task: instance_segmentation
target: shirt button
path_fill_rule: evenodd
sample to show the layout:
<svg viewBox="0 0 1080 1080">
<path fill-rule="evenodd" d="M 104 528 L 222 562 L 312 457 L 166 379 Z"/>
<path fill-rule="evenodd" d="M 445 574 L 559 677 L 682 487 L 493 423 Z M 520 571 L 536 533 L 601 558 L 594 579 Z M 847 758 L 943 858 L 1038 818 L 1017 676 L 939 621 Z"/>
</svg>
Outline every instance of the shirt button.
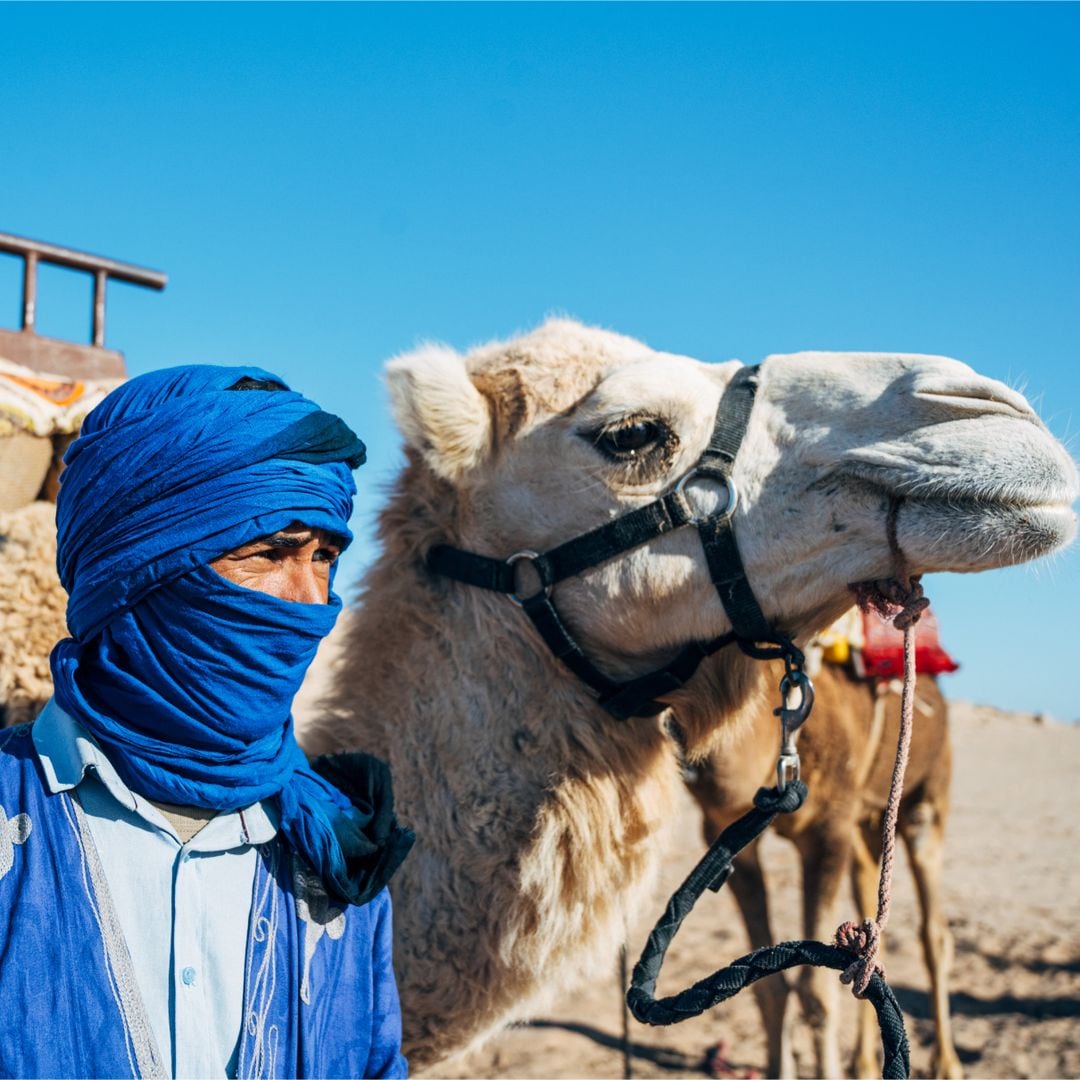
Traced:
<svg viewBox="0 0 1080 1080">
<path fill-rule="evenodd" d="M 193 967 L 189 966 L 183 969 L 181 975 L 182 982 L 187 986 L 192 986 L 196 980 L 196 971 Z"/>
</svg>

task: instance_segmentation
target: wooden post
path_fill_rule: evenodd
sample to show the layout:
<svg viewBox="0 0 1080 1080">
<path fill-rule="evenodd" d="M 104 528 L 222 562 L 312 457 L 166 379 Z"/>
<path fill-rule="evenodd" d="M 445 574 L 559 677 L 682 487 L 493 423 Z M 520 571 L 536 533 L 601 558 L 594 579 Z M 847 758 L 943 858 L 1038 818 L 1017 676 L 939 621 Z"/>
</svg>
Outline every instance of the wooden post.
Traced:
<svg viewBox="0 0 1080 1080">
<path fill-rule="evenodd" d="M 34 333 L 36 309 L 36 292 L 38 256 L 37 252 L 30 251 L 25 253 L 24 260 L 22 330 L 29 333 Z"/>
<path fill-rule="evenodd" d="M 107 278 L 107 272 L 103 269 L 98 269 L 95 274 L 94 287 L 92 334 L 92 345 L 99 347 L 104 347 L 105 341 L 105 302 Z"/>
</svg>

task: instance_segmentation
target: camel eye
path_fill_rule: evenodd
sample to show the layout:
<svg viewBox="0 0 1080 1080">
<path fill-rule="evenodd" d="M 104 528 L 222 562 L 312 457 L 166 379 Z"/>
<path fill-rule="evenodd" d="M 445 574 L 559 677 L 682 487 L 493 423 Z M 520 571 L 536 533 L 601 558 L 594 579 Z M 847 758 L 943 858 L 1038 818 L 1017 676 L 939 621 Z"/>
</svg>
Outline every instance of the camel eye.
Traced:
<svg viewBox="0 0 1080 1080">
<path fill-rule="evenodd" d="M 642 451 L 649 449 L 658 442 L 662 434 L 660 425 L 652 420 L 634 420 L 618 427 L 606 429 L 599 434 L 595 441 L 596 446 L 610 456 L 616 458 L 634 457 Z"/>
</svg>

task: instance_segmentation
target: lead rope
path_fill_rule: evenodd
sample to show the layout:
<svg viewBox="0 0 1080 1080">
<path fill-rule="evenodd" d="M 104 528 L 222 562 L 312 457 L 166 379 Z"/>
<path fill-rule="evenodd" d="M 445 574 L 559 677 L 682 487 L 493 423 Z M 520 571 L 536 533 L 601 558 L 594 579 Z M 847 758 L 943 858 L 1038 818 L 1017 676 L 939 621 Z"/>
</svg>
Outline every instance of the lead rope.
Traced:
<svg viewBox="0 0 1080 1080">
<path fill-rule="evenodd" d="M 912 735 L 916 673 L 915 625 L 930 604 L 922 589 L 921 577 L 907 573 L 907 564 L 897 539 L 897 519 L 901 500 L 892 499 L 887 520 L 887 534 L 897 568 L 896 577 L 855 586 L 855 591 L 861 607 L 871 607 L 885 617 L 892 615 L 892 625 L 904 633 L 904 674 L 898 743 L 888 797 L 882 819 L 882 852 L 876 918 L 845 922 L 836 930 L 835 943 L 857 955 L 840 976 L 842 984 L 851 984 L 854 996 L 864 998 L 874 972 L 884 976 L 884 967 L 877 957 L 891 907 L 891 890 L 898 818 Z"/>
</svg>

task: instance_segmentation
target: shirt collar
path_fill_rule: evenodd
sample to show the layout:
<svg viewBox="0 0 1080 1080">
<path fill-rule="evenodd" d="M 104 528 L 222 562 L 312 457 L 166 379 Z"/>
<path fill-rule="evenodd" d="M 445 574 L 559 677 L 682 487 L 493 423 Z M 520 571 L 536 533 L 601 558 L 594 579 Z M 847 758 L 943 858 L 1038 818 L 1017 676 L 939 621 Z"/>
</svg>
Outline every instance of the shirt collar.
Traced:
<svg viewBox="0 0 1080 1080">
<path fill-rule="evenodd" d="M 90 772 L 120 805 L 144 819 L 148 824 L 176 838 L 175 830 L 151 802 L 128 788 L 96 741 L 76 719 L 66 712 L 51 698 L 32 726 L 32 736 L 48 789 L 53 794 L 78 788 Z M 278 832 L 278 817 L 274 808 L 264 801 L 238 811 L 223 813 L 212 819 L 190 840 L 187 846 L 191 851 L 228 850 L 238 846 L 269 842 Z"/>
</svg>

